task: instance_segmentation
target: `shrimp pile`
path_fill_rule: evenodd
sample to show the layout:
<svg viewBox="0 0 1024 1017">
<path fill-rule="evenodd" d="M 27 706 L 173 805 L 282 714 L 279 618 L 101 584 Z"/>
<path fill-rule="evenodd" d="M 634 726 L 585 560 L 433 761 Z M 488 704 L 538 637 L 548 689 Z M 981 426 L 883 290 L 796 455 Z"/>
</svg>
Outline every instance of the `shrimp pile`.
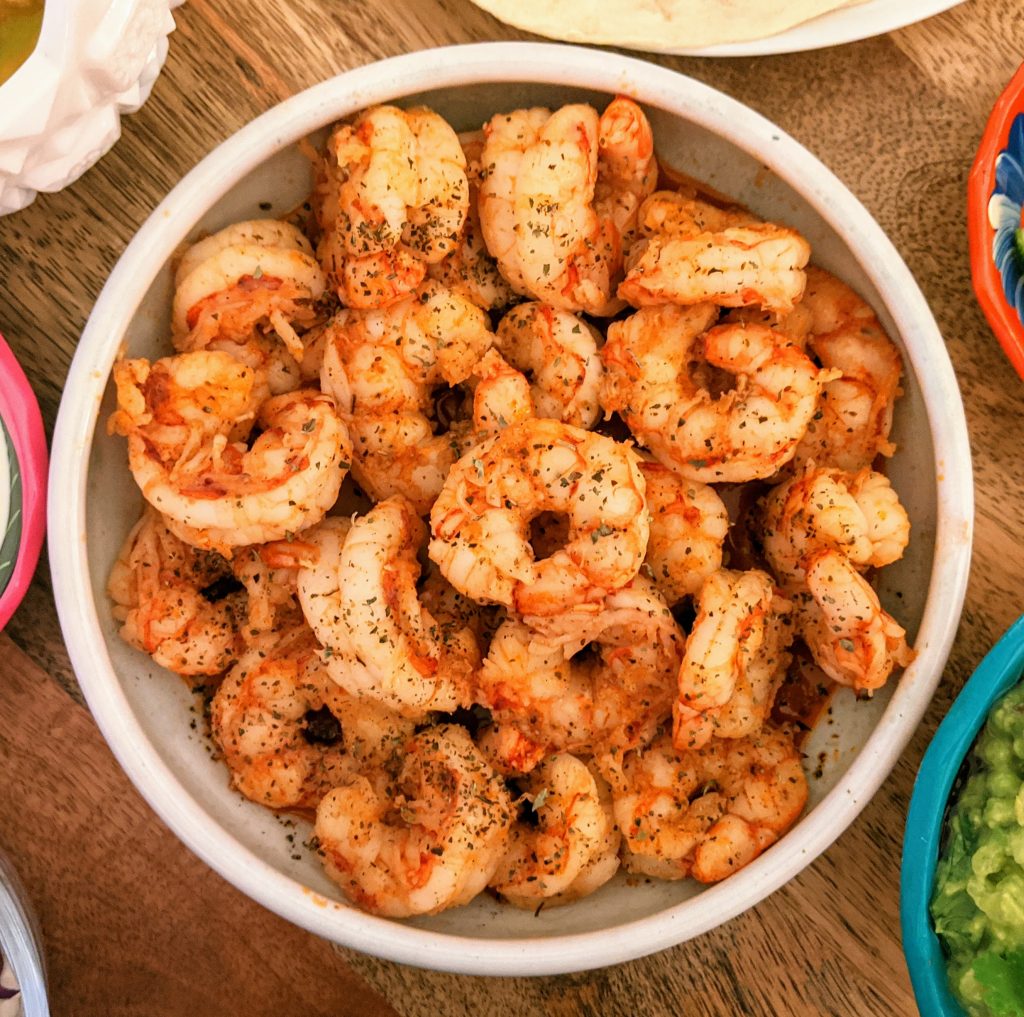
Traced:
<svg viewBox="0 0 1024 1017">
<path fill-rule="evenodd" d="M 871 307 L 842 282 L 812 263 L 807 239 L 690 184 L 666 188 L 645 110 L 622 95 L 600 110 L 588 104 L 500 111 L 483 124 L 452 124 L 426 107 L 375 106 L 330 129 L 314 161 L 311 200 L 288 219 L 235 222 L 184 249 L 175 265 L 167 356 L 119 360 L 109 432 L 126 438 L 129 467 L 146 504 L 111 570 L 108 589 L 121 638 L 160 667 L 200 683 L 208 698 L 210 734 L 232 787 L 256 806 L 298 813 L 316 835 L 309 841 L 346 900 L 371 913 L 400 919 L 465 905 L 482 891 L 537 914 L 598 891 L 619 872 L 715 883 L 751 863 L 797 822 L 809 795 L 795 724 L 776 709 L 779 689 L 813 656 L 819 676 L 868 696 L 914 658 L 905 632 L 870 584 L 874 574 L 903 556 L 911 521 L 885 471 L 903 362 Z"/>
</svg>

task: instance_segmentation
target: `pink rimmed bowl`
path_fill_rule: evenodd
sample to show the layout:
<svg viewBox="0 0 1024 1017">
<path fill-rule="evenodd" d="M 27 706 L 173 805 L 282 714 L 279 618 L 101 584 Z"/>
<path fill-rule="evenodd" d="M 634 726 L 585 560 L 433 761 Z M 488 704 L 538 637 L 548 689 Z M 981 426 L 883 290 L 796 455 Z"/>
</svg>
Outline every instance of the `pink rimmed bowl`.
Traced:
<svg viewBox="0 0 1024 1017">
<path fill-rule="evenodd" d="M 831 172 L 784 132 L 748 108 L 707 86 L 651 64 L 598 50 L 543 44 L 499 43 L 420 52 L 358 68 L 297 95 L 254 121 L 205 158 L 154 211 L 115 266 L 84 331 L 68 378 L 54 439 L 52 474 L 63 493 L 50 504 L 51 557 L 56 599 L 71 659 L 97 722 L 127 774 L 161 817 L 190 848 L 243 892 L 297 924 L 346 946 L 401 962 L 459 972 L 496 975 L 552 974 L 602 966 L 648 954 L 712 929 L 756 903 L 798 873 L 833 842 L 873 796 L 908 742 L 933 694 L 955 633 L 966 587 L 973 520 L 973 492 L 967 434 L 960 396 L 942 338 L 910 271 L 867 211 Z M 628 93 L 648 108 L 661 154 L 670 165 L 805 233 L 820 265 L 842 276 L 871 302 L 905 354 L 906 376 L 894 434 L 899 449 L 888 471 L 914 523 L 914 537 L 905 559 L 882 573 L 881 599 L 908 629 L 919 655 L 903 677 L 863 704 L 842 693 L 806 750 L 824 763 L 811 777 L 810 807 L 800 823 L 755 862 L 717 886 L 616 879 L 582 902 L 534 915 L 504 907 L 485 895 L 464 908 L 401 923 L 373 917 L 346 905 L 312 853 L 296 849 L 277 817 L 234 794 L 202 731 L 190 730 L 194 700 L 184 684 L 120 641 L 104 590 L 109 569 L 142 504 L 127 468 L 124 441 L 109 437 L 102 426 L 114 404 L 109 371 L 119 351 L 152 357 L 167 353 L 172 254 L 184 240 L 242 218 L 285 213 L 303 199 L 310 185 L 308 163 L 295 146 L 299 139 L 372 103 L 427 103 L 461 129 L 477 128 L 496 110 L 583 100 L 605 103 L 616 93 Z"/>
<path fill-rule="evenodd" d="M 41 415 L 32 389 L 13 353 L 0 335 L 0 487 L 0 630 L 2 630 L 24 596 L 36 568 L 44 536 L 45 518 L 47 453 Z"/>
</svg>

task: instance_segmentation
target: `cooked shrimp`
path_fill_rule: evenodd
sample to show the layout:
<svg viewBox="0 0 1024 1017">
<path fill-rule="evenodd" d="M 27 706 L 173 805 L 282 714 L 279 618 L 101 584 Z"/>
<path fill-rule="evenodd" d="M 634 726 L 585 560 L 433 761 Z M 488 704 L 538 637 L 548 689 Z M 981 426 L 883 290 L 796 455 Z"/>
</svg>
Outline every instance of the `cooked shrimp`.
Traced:
<svg viewBox="0 0 1024 1017">
<path fill-rule="evenodd" d="M 469 207 L 460 241 L 444 260 L 430 265 L 428 275 L 485 310 L 501 309 L 514 302 L 516 293 L 502 275 L 497 262 L 487 249 L 481 225 L 478 203 L 480 187 L 483 179 L 482 160 L 484 141 L 483 130 L 459 135 L 459 140 L 467 161 L 467 176 L 469 187 Z"/>
<path fill-rule="evenodd" d="M 805 354 L 768 326 L 735 324 L 714 327 L 705 333 L 718 314 L 711 303 L 682 308 L 670 304 L 642 309 L 627 319 L 610 325 L 608 342 L 601 353 L 606 371 L 602 383 L 602 404 L 607 412 L 619 412 L 634 434 L 658 460 L 689 479 L 710 482 L 740 482 L 770 476 L 792 457 L 813 416 L 822 386 L 832 373 L 819 370 Z M 708 364 L 736 377 L 736 388 L 717 397 L 698 384 L 691 366 L 702 354 Z"/>
<path fill-rule="evenodd" d="M 171 533 L 158 513 L 148 505 L 125 541 L 109 576 L 107 591 L 114 603 L 113 617 L 121 624 L 120 635 L 128 644 L 149 654 L 157 664 L 181 675 L 215 675 L 225 670 L 240 653 L 239 624 L 244 611 L 244 593 L 231 591 L 231 564 L 218 554 L 190 547 Z M 229 591 L 221 596 L 223 586 Z"/>
<path fill-rule="evenodd" d="M 551 116 L 551 111 L 545 108 L 530 108 L 494 116 L 484 127 L 484 143 L 481 155 L 481 180 L 478 198 L 478 208 L 481 230 L 487 249 L 496 261 L 502 275 L 517 294 L 531 295 L 522 271 L 517 243 L 517 226 L 515 208 L 516 182 L 525 153 L 536 141 L 541 129 Z"/>
<path fill-rule="evenodd" d="M 658 169 L 651 126 L 642 109 L 633 100 L 618 95 L 606 108 L 599 119 L 598 164 L 594 203 L 598 217 L 611 220 L 618 235 L 620 249 L 626 252 L 632 243 L 637 229 L 639 212 L 645 200 L 656 190 Z"/>
<path fill-rule="evenodd" d="M 517 822 L 513 825 L 507 851 L 489 884 L 512 905 L 533 910 L 543 901 L 549 906 L 569 903 L 594 891 L 610 879 L 619 867 L 618 852 L 620 837 L 612 816 L 610 793 L 603 779 L 592 772 L 584 762 L 568 753 L 550 756 L 530 775 L 525 791 L 534 822 Z"/>
<path fill-rule="evenodd" d="M 742 572 L 722 570 L 710 574 L 699 592 L 697 617 L 687 639 L 685 656 L 678 677 L 678 696 L 673 709 L 673 741 L 678 749 L 703 748 L 713 737 L 733 739 L 755 735 L 765 722 L 790 659 L 785 650 L 793 636 L 788 617 L 792 605 L 774 592 L 774 582 L 768 574 L 757 570 Z"/>
<path fill-rule="evenodd" d="M 318 557 L 318 548 L 299 533 L 289 540 L 280 540 L 236 549 L 232 561 L 232 571 L 236 579 L 244 586 L 247 597 L 247 616 L 241 634 L 248 648 L 277 640 L 281 632 L 292 630 L 303 617 L 297 598 L 297 581 L 299 568 L 314 566 Z"/>
<path fill-rule="evenodd" d="M 269 224 L 265 221 L 252 221 L 231 226 L 193 246 L 183 256 L 176 274 L 171 326 L 176 347 L 183 350 L 199 350 L 218 337 L 241 344 L 263 330 L 272 330 L 294 358 L 302 357 L 302 342 L 295 328 L 307 328 L 316 322 L 319 313 L 314 305 L 322 297 L 326 286 L 323 273 L 303 235 L 284 223 Z"/>
<path fill-rule="evenodd" d="M 625 279 L 618 287 L 618 296 L 638 308 L 668 303 L 691 305 L 709 301 L 726 308 L 754 305 L 781 312 L 789 311 L 801 298 L 805 284 L 804 269 L 811 253 L 807 241 L 794 230 L 774 224 L 753 222 L 734 225 L 686 214 L 666 218 L 630 248 Z M 651 197 L 664 209 L 669 205 L 657 193 Z M 640 221 L 650 221 L 642 208 Z"/>
<path fill-rule="evenodd" d="M 255 246 L 272 249 L 288 249 L 300 251 L 312 256 L 314 252 L 311 243 L 298 228 L 282 220 L 265 219 L 243 221 L 228 226 L 190 245 L 180 257 L 174 274 L 174 284 L 177 288 L 191 272 L 205 261 L 226 249 L 242 246 Z"/>
<path fill-rule="evenodd" d="M 640 568 L 647 547 L 648 525 L 643 479 L 635 451 L 606 437 L 550 420 L 526 420 L 501 432 L 497 437 L 464 455 L 452 469 L 431 512 L 432 538 L 429 553 L 450 583 L 465 594 L 484 603 L 499 603 L 525 613 L 555 614 L 572 605 L 600 599 L 629 582 Z M 529 521 L 544 511 L 565 514 L 569 520 L 569 538 L 566 547 L 545 560 L 535 561 L 529 543 Z"/>
<path fill-rule="evenodd" d="M 691 197 L 681 192 L 658 190 L 652 194 L 641 204 L 637 214 L 637 227 L 643 236 L 694 236 L 709 233 L 720 233 L 728 228 L 760 225 L 761 221 L 745 210 L 738 207 L 723 208 L 705 201 Z"/>
<path fill-rule="evenodd" d="M 611 315 L 623 306 L 614 294 L 622 271 L 623 233 L 633 232 L 638 207 L 653 187 L 657 171 L 650 128 L 641 109 L 632 101 L 619 96 L 601 119 L 592 107 L 581 104 L 563 106 L 548 119 L 524 153 L 515 181 L 514 209 L 519 267 L 531 294 L 561 309 L 600 315 Z"/>
<path fill-rule="evenodd" d="M 511 425 L 535 416 L 534 402 L 531 396 L 531 387 L 525 376 L 510 365 L 495 349 L 491 349 L 484 356 L 474 370 L 473 409 L 474 441 L 480 442 Z"/>
<path fill-rule="evenodd" d="M 315 830 L 327 872 L 351 901 L 373 914 L 394 917 L 429 914 L 467 903 L 490 882 L 505 850 L 512 818 L 511 802 L 501 779 L 492 771 L 463 728 L 447 725 L 427 729 L 414 737 L 383 767 L 375 768 L 330 792 L 319 804 Z"/>
<path fill-rule="evenodd" d="M 793 825 L 806 805 L 808 787 L 798 753 L 789 737 L 776 728 L 766 727 L 753 737 L 731 740 L 714 740 L 701 750 L 676 751 L 667 732 L 649 746 L 628 754 L 621 762 L 605 758 L 603 769 L 611 784 L 615 819 L 623 836 L 623 865 L 628 871 L 666 879 L 692 877 L 703 883 L 720 881 L 751 862 Z"/>
<path fill-rule="evenodd" d="M 304 380 L 301 366 L 309 355 L 306 348 L 310 337 L 316 334 L 316 327 L 302 335 L 303 352 L 301 358 L 296 359 L 276 337 L 254 333 L 245 338 L 236 338 L 219 337 L 194 345 L 188 336 L 177 344 L 177 348 L 186 353 L 196 350 L 227 354 L 265 379 L 270 395 L 277 395 L 292 391 L 302 386 Z"/>
<path fill-rule="evenodd" d="M 581 605 L 551 617 L 529 616 L 526 620 L 508 619 L 496 632 L 478 678 L 476 700 L 491 709 L 495 727 L 488 737 L 488 751 L 504 772 L 526 772 L 550 752 L 620 752 L 650 740 L 671 711 L 683 649 L 683 635 L 667 607 L 649 582 L 639 577 L 624 588 L 608 595 L 601 603 Z"/>
<path fill-rule="evenodd" d="M 399 749 L 412 733 L 412 724 L 379 705 L 347 696 L 323 671 L 315 639 L 305 625 L 278 637 L 277 643 L 246 652 L 221 683 L 211 703 L 211 731 L 229 769 L 233 786 L 250 800 L 271 808 L 314 808 L 328 791 L 354 776 L 359 766 L 377 763 Z"/>
<path fill-rule="evenodd" d="M 361 113 L 352 124 L 342 124 L 329 136 L 316 187 L 314 209 L 323 232 L 318 250 L 343 301 L 354 307 L 384 307 L 421 284 L 428 264 L 439 262 L 458 245 L 469 204 L 465 157 L 453 130 L 441 117 L 424 107 L 404 111 L 392 106 L 376 106 Z"/>
<path fill-rule="evenodd" d="M 777 312 L 755 307 L 748 307 L 731 309 L 720 319 L 720 324 L 731 324 L 738 323 L 764 325 L 776 331 L 788 341 L 805 351 L 811 334 L 812 314 L 802 301 L 786 312 Z M 816 414 L 809 431 L 818 418 Z M 836 365 L 826 364 L 826 368 Z"/>
<path fill-rule="evenodd" d="M 189 457 L 168 468 L 137 433 L 128 435 L 130 468 L 146 499 L 166 516 L 172 529 L 194 546 L 224 551 L 238 546 L 282 539 L 319 521 L 335 501 L 349 464 L 350 446 L 347 432 L 330 398 L 317 391 L 302 390 L 271 398 L 261 406 L 256 422 L 262 432 L 250 448 L 219 434 L 207 441 Z"/>
<path fill-rule="evenodd" d="M 876 593 L 845 556 L 834 550 L 824 549 L 811 554 L 806 563 L 806 590 L 810 594 L 797 598 L 799 629 L 816 662 L 834 681 L 869 693 L 883 686 L 894 668 L 908 666 L 916 654 L 907 646 L 905 630 L 881 607 Z"/>
<path fill-rule="evenodd" d="M 188 460 L 207 442 L 221 435 L 232 441 L 244 439 L 252 428 L 259 407 L 269 394 L 265 376 L 260 372 L 240 363 L 226 353 L 205 351 L 177 355 L 152 362 L 142 358 L 117 361 L 113 368 L 118 407 L 108 422 L 108 432 L 137 438 L 150 454 L 169 467 Z"/>
<path fill-rule="evenodd" d="M 811 349 L 824 367 L 843 372 L 825 386 L 818 411 L 799 446 L 795 458 L 798 463 L 812 461 L 819 466 L 831 466 L 851 472 L 870 466 L 878 455 L 891 456 L 896 447 L 889 441 L 894 403 L 900 394 L 901 356 L 884 331 L 873 311 L 854 291 L 827 272 L 812 266 L 807 271 L 807 286 L 802 303 L 811 317 Z"/>
<path fill-rule="evenodd" d="M 478 646 L 470 629 L 443 625 L 422 606 L 415 585 L 421 571 L 415 554 L 426 538 L 425 528 L 409 502 L 396 495 L 355 520 L 341 543 L 342 528 L 333 521 L 309 532 L 304 537 L 319 548 L 317 563 L 298 572 L 298 590 L 303 610 L 324 649 L 325 662 L 332 677 L 354 695 L 370 697 L 411 716 L 421 717 L 431 710 L 449 711 L 470 703 L 470 680 L 480 662 Z"/>
<path fill-rule="evenodd" d="M 329 325 L 321 379 L 323 389 L 334 396 L 352 433 L 354 450 L 353 476 L 372 498 L 380 500 L 398 493 L 411 500 L 421 514 L 428 512 L 460 450 L 461 437 L 434 433 L 432 391 L 442 384 L 456 385 L 467 380 L 493 341 L 485 312 L 436 282 L 428 282 L 417 292 L 384 309 L 372 311 L 344 310 Z"/>
<path fill-rule="evenodd" d="M 597 176 L 598 114 L 592 106 L 574 103 L 557 109 L 540 129 L 534 142 L 525 151 L 517 173 L 513 203 L 520 270 L 532 294 L 566 310 L 583 310 L 582 300 L 587 300 L 587 310 L 593 294 L 578 292 L 582 280 L 574 264 L 592 244 L 592 260 L 614 264 L 619 258 L 613 231 L 604 231 L 592 206 Z M 598 283 L 599 311 L 609 298 Z"/>
<path fill-rule="evenodd" d="M 766 556 L 777 576 L 786 584 L 804 582 L 807 555 L 822 549 L 838 550 L 858 568 L 881 567 L 900 559 L 909 540 L 910 523 L 906 512 L 886 476 L 866 469 L 853 476 L 834 469 L 808 468 L 794 478 L 772 489 L 762 502 L 763 543 Z"/>
<path fill-rule="evenodd" d="M 650 534 L 645 562 L 647 571 L 661 594 L 670 605 L 696 593 L 706 578 L 721 567 L 723 544 L 728 532 L 729 520 L 725 506 L 712 487 L 699 482 L 685 479 L 673 470 L 658 463 L 642 462 L 640 468 L 645 480 L 650 523 Z"/>
<path fill-rule="evenodd" d="M 599 397 L 601 366 L 598 350 L 599 332 L 573 314 L 540 302 L 531 302 L 516 306 L 501 319 L 494 343 L 511 365 L 531 378 L 531 392 L 538 416 L 557 420 L 587 429 L 596 425 L 601 412 Z"/>
</svg>

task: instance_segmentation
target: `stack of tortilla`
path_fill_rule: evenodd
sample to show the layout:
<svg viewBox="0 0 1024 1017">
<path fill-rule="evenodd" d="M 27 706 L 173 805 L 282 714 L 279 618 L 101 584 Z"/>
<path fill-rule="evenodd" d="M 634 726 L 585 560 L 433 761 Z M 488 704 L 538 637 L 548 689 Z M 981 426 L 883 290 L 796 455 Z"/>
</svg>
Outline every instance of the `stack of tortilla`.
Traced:
<svg viewBox="0 0 1024 1017">
<path fill-rule="evenodd" d="M 538 34 L 567 41 L 667 52 L 740 42 L 774 35 L 822 14 L 859 3 L 864 0 L 473 0 L 479 6 L 510 25 Z"/>
</svg>

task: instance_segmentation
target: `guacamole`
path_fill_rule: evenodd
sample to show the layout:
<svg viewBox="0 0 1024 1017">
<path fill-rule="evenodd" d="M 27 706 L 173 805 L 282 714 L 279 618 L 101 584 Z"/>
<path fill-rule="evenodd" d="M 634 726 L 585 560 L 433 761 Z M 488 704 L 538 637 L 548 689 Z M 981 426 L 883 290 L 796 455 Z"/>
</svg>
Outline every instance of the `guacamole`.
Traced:
<svg viewBox="0 0 1024 1017">
<path fill-rule="evenodd" d="M 948 975 L 951 988 L 971 1017 L 1017 1017 L 1024 1014 L 1024 684 L 1013 689 L 994 707 L 974 748 L 971 773 L 950 815 L 947 842 L 937 868 L 931 911 L 936 930 L 948 954 Z"/>
</svg>

